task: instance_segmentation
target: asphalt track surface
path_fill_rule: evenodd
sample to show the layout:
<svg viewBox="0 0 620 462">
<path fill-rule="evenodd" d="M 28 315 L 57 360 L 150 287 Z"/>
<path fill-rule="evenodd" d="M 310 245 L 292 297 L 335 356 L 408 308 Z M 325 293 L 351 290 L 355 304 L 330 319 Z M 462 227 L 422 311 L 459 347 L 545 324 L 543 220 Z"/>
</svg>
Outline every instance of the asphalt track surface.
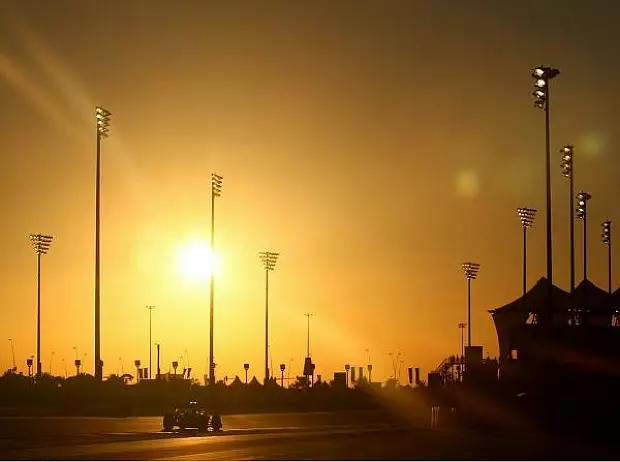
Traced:
<svg viewBox="0 0 620 462">
<path fill-rule="evenodd" d="M 620 452 L 575 440 L 561 443 L 534 436 L 492 435 L 468 431 L 440 430 L 392 418 L 388 413 L 374 411 L 237 415 L 223 415 L 224 431 L 204 434 L 192 431 L 178 432 L 161 432 L 161 418 L 0 418 L 0 457 L 5 460 L 289 460 L 401 460 L 405 459 L 500 460 L 571 460 L 618 459 Z"/>
</svg>

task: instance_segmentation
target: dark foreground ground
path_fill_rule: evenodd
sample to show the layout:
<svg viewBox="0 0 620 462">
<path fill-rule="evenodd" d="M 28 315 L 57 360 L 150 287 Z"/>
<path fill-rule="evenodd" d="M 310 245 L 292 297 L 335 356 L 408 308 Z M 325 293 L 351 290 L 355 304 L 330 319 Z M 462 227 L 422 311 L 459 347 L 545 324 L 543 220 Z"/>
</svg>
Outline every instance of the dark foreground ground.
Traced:
<svg viewBox="0 0 620 462">
<path fill-rule="evenodd" d="M 620 451 L 611 444 L 603 445 L 571 438 L 564 441 L 531 435 L 492 434 L 462 430 L 431 429 L 423 422 L 402 421 L 385 412 L 373 411 L 243 415 L 224 415 L 225 432 L 215 434 L 200 434 L 193 432 L 161 433 L 161 419 L 154 418 L 0 418 L 0 457 L 6 460 L 24 459 L 103 460 L 109 459 L 141 460 L 167 459 L 190 460 L 202 459 L 231 460 L 333 459 L 342 460 L 430 459 L 543 460 L 570 460 L 619 459 Z"/>
</svg>

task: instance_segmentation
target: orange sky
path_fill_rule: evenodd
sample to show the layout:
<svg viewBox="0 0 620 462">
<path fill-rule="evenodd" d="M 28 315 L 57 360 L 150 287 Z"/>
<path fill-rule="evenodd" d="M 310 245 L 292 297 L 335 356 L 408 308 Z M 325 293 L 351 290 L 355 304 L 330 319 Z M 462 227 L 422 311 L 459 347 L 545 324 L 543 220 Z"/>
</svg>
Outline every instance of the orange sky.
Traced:
<svg viewBox="0 0 620 462">
<path fill-rule="evenodd" d="M 402 351 L 404 366 L 421 366 L 424 372 L 460 348 L 457 324 L 466 318 L 466 286 L 460 263 L 470 259 L 483 265 L 473 288 L 473 339 L 493 356 L 498 346 L 488 309 L 507 303 L 521 293 L 521 228 L 514 209 L 523 205 L 540 210 L 530 240 L 530 284 L 544 274 L 544 115 L 532 107 L 530 69 L 542 63 L 560 68 L 562 73 L 553 83 L 552 124 L 555 278 L 566 289 L 568 281 L 568 189 L 560 173 L 560 147 L 569 142 L 575 145 L 575 188 L 591 192 L 589 277 L 604 288 L 606 277 L 605 249 L 600 242 L 600 222 L 618 214 L 618 106 L 616 45 L 620 39 L 615 23 L 620 7 L 614 2 L 545 1 L 507 2 L 324 1 L 312 2 L 115 1 L 102 3 L 62 0 L 53 3 L 9 0 L 0 5 L 0 132 L 3 257 L 0 261 L 0 368 L 10 366 L 9 337 L 13 339 L 20 369 L 35 349 L 36 263 L 27 235 L 38 232 L 55 235 L 51 251 L 43 260 L 42 301 L 42 362 L 48 371 L 52 349 L 56 374 L 74 359 L 73 345 L 86 357 L 86 372 L 93 372 L 94 106 L 101 103 L 112 112 L 111 136 L 102 145 L 102 353 L 106 373 L 132 370 L 134 358 L 148 364 L 148 309 L 153 304 L 153 340 L 162 344 L 164 370 L 187 349 L 191 366 L 202 375 L 208 364 L 208 285 L 183 281 L 176 272 L 176 247 L 188 239 L 209 239 L 210 173 L 224 176 L 222 197 L 217 200 L 216 243 L 223 262 L 216 286 L 215 345 L 217 376 L 241 374 L 244 361 L 262 378 L 264 334 L 264 275 L 256 252 L 270 249 L 282 253 L 271 279 L 270 334 L 274 367 L 293 358 L 294 373 L 300 373 L 306 346 L 306 312 L 311 311 L 311 350 L 319 374 L 330 375 L 345 363 L 364 365 L 368 348 L 376 381 L 391 375 L 390 352 Z M 581 275 L 581 247 L 577 248 L 577 277 Z M 576 223 L 576 242 L 581 243 L 581 223 Z"/>
</svg>

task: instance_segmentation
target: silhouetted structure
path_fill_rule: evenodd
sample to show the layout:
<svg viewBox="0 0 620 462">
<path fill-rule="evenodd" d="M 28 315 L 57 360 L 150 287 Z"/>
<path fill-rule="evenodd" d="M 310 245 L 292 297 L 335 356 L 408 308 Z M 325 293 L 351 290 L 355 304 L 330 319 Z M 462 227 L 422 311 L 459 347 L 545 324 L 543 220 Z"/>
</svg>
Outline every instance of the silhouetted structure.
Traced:
<svg viewBox="0 0 620 462">
<path fill-rule="evenodd" d="M 215 228 L 215 197 L 221 197 L 222 183 L 223 177 L 215 173 L 211 173 L 211 215 L 210 256 L 211 260 L 210 277 L 210 316 L 209 339 L 209 384 L 213 386 L 216 382 L 215 375 L 214 350 L 214 290 L 215 283 L 214 278 L 215 240 L 214 242 Z"/>
<path fill-rule="evenodd" d="M 544 110 L 545 116 L 545 160 L 546 172 L 545 176 L 546 204 L 546 256 L 547 278 L 552 284 L 553 280 L 552 234 L 552 205 L 551 182 L 550 140 L 550 81 L 559 75 L 560 70 L 542 65 L 535 68 L 532 74 L 534 81 L 534 106 L 539 109 Z M 550 290 L 547 295 L 550 305 L 552 296 Z M 542 322 L 547 322 L 543 318 Z"/>
<path fill-rule="evenodd" d="M 575 289 L 575 257 L 574 253 L 575 249 L 574 228 L 574 167 L 573 159 L 574 153 L 574 147 L 570 144 L 563 147 L 560 151 L 562 155 L 562 161 L 561 165 L 562 169 L 562 175 L 569 179 L 569 241 L 570 246 L 569 250 L 570 260 L 570 292 L 573 293 Z"/>
<path fill-rule="evenodd" d="M 258 253 L 265 270 L 265 370 L 264 383 L 267 383 L 270 377 L 268 358 L 269 344 L 268 340 L 269 338 L 269 272 L 275 270 L 275 265 L 279 255 L 277 252 L 263 251 Z"/>
<path fill-rule="evenodd" d="M 101 359 L 100 320 L 100 198 L 101 140 L 109 136 L 111 112 L 101 106 L 97 106 L 95 111 L 96 131 L 96 196 L 95 239 L 95 277 L 94 306 L 95 310 L 94 315 L 94 337 L 94 349 L 95 353 L 94 358 L 94 369 L 97 380 L 101 381 L 103 377 L 103 367 Z"/>
<path fill-rule="evenodd" d="M 41 276 L 41 255 L 46 254 L 49 250 L 53 237 L 51 236 L 39 234 L 31 234 L 30 237 L 31 243 L 37 256 L 37 335 L 36 374 L 38 378 L 42 375 L 41 354 L 41 309 L 40 296 L 41 288 L 40 284 Z"/>
<path fill-rule="evenodd" d="M 615 399 L 620 382 L 620 291 L 610 294 L 584 279 L 572 295 L 555 286 L 549 287 L 548 279 L 542 278 L 524 296 L 500 308 L 489 310 L 493 317 L 498 335 L 500 379 L 503 385 L 513 392 L 527 397 L 536 412 L 554 421 L 556 416 L 562 415 L 562 422 L 566 423 L 589 416 L 599 422 L 606 422 L 604 413 L 611 413 L 616 408 Z M 542 313 L 549 322 L 544 324 L 536 323 L 534 313 Z M 548 305 L 546 296 L 550 288 L 553 295 L 553 306 Z"/>
</svg>

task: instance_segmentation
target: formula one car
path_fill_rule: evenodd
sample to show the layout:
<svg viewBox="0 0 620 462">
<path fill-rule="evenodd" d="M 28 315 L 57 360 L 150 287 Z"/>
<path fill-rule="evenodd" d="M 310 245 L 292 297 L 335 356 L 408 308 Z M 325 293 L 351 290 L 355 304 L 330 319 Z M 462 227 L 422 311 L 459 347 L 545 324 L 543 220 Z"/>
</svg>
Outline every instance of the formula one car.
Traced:
<svg viewBox="0 0 620 462">
<path fill-rule="evenodd" d="M 209 415 L 205 409 L 198 406 L 196 401 L 190 401 L 188 407 L 176 407 L 173 412 L 165 414 L 163 418 L 163 427 L 164 431 L 171 431 L 177 426 L 180 430 L 191 429 L 197 429 L 198 431 L 205 432 L 210 428 L 214 431 L 220 431 L 222 428 L 222 421 L 219 414 Z"/>
</svg>

